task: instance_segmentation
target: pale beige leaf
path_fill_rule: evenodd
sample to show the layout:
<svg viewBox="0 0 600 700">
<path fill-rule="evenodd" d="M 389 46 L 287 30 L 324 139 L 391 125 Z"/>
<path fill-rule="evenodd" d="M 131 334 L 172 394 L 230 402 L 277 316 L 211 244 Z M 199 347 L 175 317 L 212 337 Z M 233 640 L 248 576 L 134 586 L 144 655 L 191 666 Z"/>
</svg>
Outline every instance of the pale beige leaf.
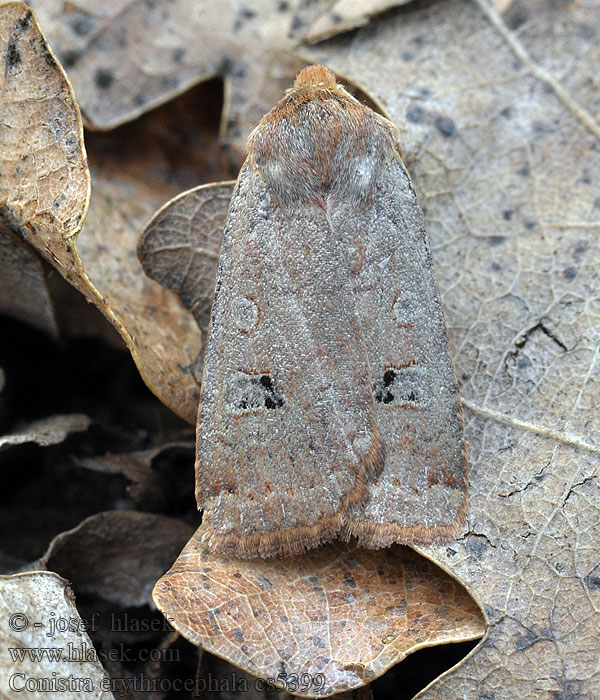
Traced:
<svg viewBox="0 0 600 700">
<path fill-rule="evenodd" d="M 89 176 L 83 144 L 81 119 L 70 86 L 41 33 L 33 14 L 24 3 L 12 2 L 0 6 L 0 57 L 4 70 L 0 71 L 0 142 L 2 150 L 2 167 L 0 171 L 0 222 L 30 242 L 40 232 L 51 231 L 68 239 L 79 230 L 86 211 L 89 194 Z M 71 260 L 62 263 L 67 270 L 73 265 Z"/>
<path fill-rule="evenodd" d="M 471 478 L 467 533 L 451 545 L 422 550 L 462 581 L 483 607 L 489 622 L 488 636 L 467 660 L 419 696 L 431 700 L 600 698 L 600 585 L 600 490 L 599 477 L 600 313 L 598 261 L 600 257 L 600 172 L 597 76 L 599 10 L 583 3 L 519 3 L 529 14 L 514 33 L 485 1 L 451 0 L 447 2 L 409 4 L 386 22 L 313 49 L 310 57 L 350 76 L 383 104 L 402 131 L 401 145 L 409 154 L 414 183 L 425 210 L 465 411 Z"/>
<path fill-rule="evenodd" d="M 139 150 L 132 156 L 125 145 L 112 150 L 103 149 L 99 156 L 90 155 L 94 165 L 94 192 L 85 228 L 75 247 L 75 239 L 86 211 L 89 182 L 79 111 L 68 82 L 45 41 L 30 10 L 24 4 L 12 3 L 0 7 L 0 53 L 11 65 L 5 72 L 4 101 L 0 107 L 0 139 L 9 167 L 0 171 L 0 220 L 38 249 L 67 279 L 103 312 L 121 334 L 148 385 L 165 403 L 191 422 L 195 422 L 202 346 L 202 336 L 192 316 L 182 306 L 178 298 L 145 276 L 135 254 L 138 235 L 154 211 L 179 190 L 168 167 L 160 178 L 153 176 L 153 169 L 160 169 L 168 158 L 168 141 L 158 139 L 154 129 L 164 124 L 164 115 L 156 112 L 136 133 Z M 180 170 L 190 167 L 182 161 Z M 145 157 L 145 170 L 139 167 Z"/>
<path fill-rule="evenodd" d="M 246 560 L 213 555 L 195 536 L 187 545 L 171 569 L 156 585 L 153 596 L 157 605 L 181 634 L 194 643 L 259 677 L 276 679 L 280 674 L 306 674 L 313 679 L 304 687 L 287 688 L 295 695 L 321 697 L 362 686 L 383 673 L 409 653 L 419 648 L 447 642 L 479 638 L 484 632 L 481 612 L 463 588 L 443 571 L 405 547 L 397 546 L 386 550 L 370 551 L 339 543 L 330 544 L 298 557 Z"/>
<path fill-rule="evenodd" d="M 95 650 L 74 604 L 74 597 L 66 581 L 54 573 L 37 571 L 9 576 L 0 576 L 0 691 L 7 699 L 16 700 L 25 697 L 32 700 L 44 700 L 50 697 L 60 700 L 70 700 L 75 697 L 90 700 L 112 700 L 110 680 L 96 656 Z M 28 655 L 28 650 L 38 655 L 39 659 Z M 24 658 L 12 657 L 22 652 Z M 43 649 L 48 649 L 48 656 L 44 656 Z M 49 658 L 55 652 L 58 658 Z"/>
<path fill-rule="evenodd" d="M 333 0 L 285 0 L 264 0 L 246 4 L 238 0 L 222 0 L 217 3 L 195 3 L 188 0 L 172 0 L 168 3 L 110 0 L 101 3 L 85 0 L 72 4 L 57 0 L 31 0 L 32 6 L 38 11 L 42 25 L 70 76 L 87 123 L 95 128 L 108 129 L 134 118 L 151 108 L 168 100 L 201 80 L 218 75 L 225 79 L 227 96 L 222 122 L 224 139 L 241 155 L 250 129 L 275 103 L 293 79 L 297 65 L 289 72 L 289 53 L 305 40 L 333 34 L 365 23 L 371 15 L 398 4 L 403 0 L 372 0 L 361 2 Z"/>
<path fill-rule="evenodd" d="M 0 450 L 13 446 L 29 443 L 35 443 L 43 447 L 60 443 L 65 440 L 68 435 L 75 432 L 81 432 L 87 430 L 91 422 L 90 418 L 83 414 L 69 414 L 65 415 L 58 415 L 36 421 L 18 429 L 11 433 L 0 436 Z"/>
<path fill-rule="evenodd" d="M 394 2 L 387 0 L 370 0 L 368 4 L 361 0 L 337 0 L 326 13 L 321 14 L 312 25 L 304 38 L 306 42 L 315 42 L 324 39 L 365 24 L 369 21 L 370 15 L 375 15 L 394 6 L 405 4 L 412 0 L 398 0 Z"/>
</svg>

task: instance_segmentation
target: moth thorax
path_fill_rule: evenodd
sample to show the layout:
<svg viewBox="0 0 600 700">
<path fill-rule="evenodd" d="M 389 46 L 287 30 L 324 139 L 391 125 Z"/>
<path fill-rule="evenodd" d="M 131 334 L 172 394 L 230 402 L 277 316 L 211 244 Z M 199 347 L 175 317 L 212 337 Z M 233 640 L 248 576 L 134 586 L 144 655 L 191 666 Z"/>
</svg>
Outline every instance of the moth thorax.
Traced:
<svg viewBox="0 0 600 700">
<path fill-rule="evenodd" d="M 295 110 L 268 121 L 255 131 L 249 142 L 250 157 L 262 171 L 268 185 L 278 200 L 285 205 L 301 202 L 324 206 L 346 201 L 352 206 L 361 204 L 368 198 L 383 164 L 393 146 L 393 140 L 390 132 L 373 113 L 363 107 L 333 99 L 304 102 Z"/>
</svg>

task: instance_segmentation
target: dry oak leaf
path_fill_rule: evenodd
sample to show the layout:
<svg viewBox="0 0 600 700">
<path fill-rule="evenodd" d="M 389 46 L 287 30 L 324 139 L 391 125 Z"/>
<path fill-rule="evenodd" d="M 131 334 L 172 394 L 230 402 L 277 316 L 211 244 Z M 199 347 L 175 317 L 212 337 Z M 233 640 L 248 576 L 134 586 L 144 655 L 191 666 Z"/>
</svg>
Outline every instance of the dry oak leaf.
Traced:
<svg viewBox="0 0 600 700">
<path fill-rule="evenodd" d="M 22 2 L 0 5 L 0 54 L 5 63 L 3 97 L 0 107 L 0 140 L 6 165 L 0 172 L 0 222 L 29 242 L 57 268 L 62 275 L 100 309 L 122 335 L 145 381 L 161 400 L 192 423 L 195 419 L 199 388 L 191 372 L 181 368 L 194 367 L 202 347 L 201 335 L 190 314 L 185 311 L 176 297 L 145 276 L 135 256 L 135 247 L 142 224 L 175 189 L 136 181 L 119 170 L 118 162 L 98 168 L 94 192 L 84 233 L 74 242 L 88 207 L 89 179 L 79 110 L 68 82 L 41 33 L 32 12 Z"/>
<path fill-rule="evenodd" d="M 2 158 L 0 173 L 0 223 L 28 240 L 34 239 L 38 233 L 51 230 L 68 239 L 76 234 L 85 215 L 89 193 L 89 176 L 83 144 L 81 121 L 70 86 L 41 33 L 33 14 L 24 3 L 12 2 L 0 6 L 0 56 L 4 70 L 0 72 L 0 139 Z"/>
<path fill-rule="evenodd" d="M 77 465 L 90 470 L 112 474 L 121 474 L 128 480 L 127 493 L 136 507 L 143 507 L 146 512 L 164 512 L 168 508 L 170 495 L 177 497 L 179 490 L 186 489 L 184 484 L 175 486 L 172 484 L 173 472 L 162 473 L 153 467 L 156 458 L 167 459 L 182 455 L 190 464 L 190 477 L 192 476 L 191 465 L 194 453 L 194 442 L 168 442 L 156 447 L 144 450 L 122 453 L 109 453 L 99 456 L 75 459 Z M 191 477 L 188 485 L 190 494 L 193 494 L 193 479 Z"/>
<path fill-rule="evenodd" d="M 91 700 L 113 700 L 109 678 L 98 660 L 91 658 L 94 648 L 75 606 L 72 592 L 65 581 L 55 573 L 37 571 L 9 576 L 0 576 L 0 693 L 11 700 L 16 700 L 25 696 L 36 700 L 51 697 L 60 700 L 71 700 L 75 697 Z M 54 647 L 59 655 L 59 659 L 41 655 L 37 658 L 28 657 L 27 650 L 37 651 Z M 67 632 L 55 623 L 60 620 L 70 622 Z M 74 657 L 68 658 L 70 648 Z M 61 689 L 59 682 L 65 684 Z"/>
<path fill-rule="evenodd" d="M 414 156 L 410 164 L 414 183 L 426 217 L 465 414 L 471 478 L 466 534 L 450 545 L 419 549 L 458 578 L 481 605 L 490 624 L 485 639 L 465 660 L 419 695 L 423 700 L 509 700 L 595 699 L 600 697 L 600 443 L 599 421 L 600 371 L 600 127 L 598 117 L 598 47 L 600 8 L 588 3 L 516 3 L 528 11 L 528 21 L 516 22 L 509 6 L 506 23 L 485 0 L 411 3 L 375 26 L 315 47 L 308 57 L 343 71 L 380 102 L 402 130 L 402 146 Z"/>
<path fill-rule="evenodd" d="M 59 0 L 31 0 L 43 27 L 72 81 L 87 125 L 100 129 L 109 129 L 130 120 L 187 89 L 193 84 L 214 76 L 223 76 L 226 84 L 226 97 L 221 129 L 226 142 L 233 144 L 239 153 L 243 153 L 247 136 L 254 125 L 278 101 L 282 92 L 292 81 L 298 66 L 294 60 L 290 69 L 290 53 L 300 44 L 344 31 L 367 22 L 371 15 L 408 0 L 311 0 L 256 0 L 248 2 L 225 0 L 215 3 L 186 0 L 134 0 L 124 3 L 120 0 L 106 1 L 100 4 L 86 0 L 71 4 Z"/>
<path fill-rule="evenodd" d="M 315 680 L 308 688 L 289 688 L 292 694 L 309 697 L 324 697 L 367 684 L 411 652 L 419 648 L 448 642 L 478 639 L 484 632 L 481 612 L 462 586 L 440 569 L 407 548 L 398 546 L 386 550 L 370 551 L 343 543 L 332 543 L 301 556 L 248 561 L 212 554 L 194 535 L 169 572 L 157 582 L 153 595 L 156 604 L 178 631 L 189 640 L 256 676 L 275 679 L 279 674 L 308 674 Z"/>
<path fill-rule="evenodd" d="M 224 229 L 234 182 L 222 182 L 198 187 L 182 193 L 163 206 L 153 217 L 144 230 L 138 245 L 138 256 L 146 274 L 164 286 L 178 294 L 184 304 L 190 311 L 201 329 L 208 329 Z"/>
<path fill-rule="evenodd" d="M 0 450 L 27 443 L 35 443 L 42 447 L 53 445 L 63 442 L 71 433 L 86 431 L 91 423 L 91 419 L 83 414 L 67 414 L 53 416 L 35 421 L 10 433 L 0 436 Z"/>
<path fill-rule="evenodd" d="M 106 600 L 126 606 L 140 606 L 151 602 L 151 593 L 156 580 L 161 576 L 189 538 L 195 528 L 179 520 L 165 516 L 133 511 L 108 511 L 88 517 L 75 528 L 59 534 L 53 539 L 44 555 L 36 565 L 56 572 L 68 579 L 76 593 L 97 595 Z"/>
</svg>

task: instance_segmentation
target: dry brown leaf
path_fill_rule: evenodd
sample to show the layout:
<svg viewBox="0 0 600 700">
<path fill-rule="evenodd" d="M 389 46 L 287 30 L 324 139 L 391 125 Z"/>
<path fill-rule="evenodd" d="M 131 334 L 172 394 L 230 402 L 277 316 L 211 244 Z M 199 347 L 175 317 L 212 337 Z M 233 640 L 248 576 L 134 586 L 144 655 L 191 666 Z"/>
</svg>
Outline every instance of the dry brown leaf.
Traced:
<svg viewBox="0 0 600 700">
<path fill-rule="evenodd" d="M 144 275 L 134 251 L 145 221 L 190 178 L 194 162 L 169 167 L 171 141 L 160 137 L 161 127 L 170 135 L 172 128 L 164 129 L 164 112 L 155 114 L 135 130 L 135 148 L 118 142 L 119 136 L 99 144 L 98 154 L 90 154 L 94 167 L 94 191 L 86 226 L 75 247 L 74 240 L 86 211 L 89 184 L 79 111 L 64 73 L 53 57 L 31 13 L 22 3 L 11 3 L 0 8 L 0 54 L 12 67 L 5 71 L 4 101 L 0 114 L 0 140 L 12 166 L 0 173 L 0 219 L 32 244 L 89 300 L 94 302 L 121 333 L 148 385 L 165 403 L 191 422 L 195 421 L 198 393 L 197 381 L 194 374 L 202 348 L 201 332 L 177 298 Z M 181 129 L 199 119 L 187 110 Z M 183 100 L 183 110 L 198 101 L 196 93 Z M 201 153 L 206 140 L 199 139 L 190 150 Z M 181 107 L 172 109 L 174 119 L 180 115 Z"/>
<path fill-rule="evenodd" d="M 27 443 L 35 443 L 43 447 L 60 443 L 65 440 L 68 435 L 75 432 L 81 432 L 87 430 L 91 423 L 91 419 L 83 414 L 69 414 L 53 416 L 36 421 L 9 434 L 0 436 L 0 450 Z"/>
<path fill-rule="evenodd" d="M 485 0 L 410 4 L 385 22 L 316 48 L 309 56 L 350 76 L 385 106 L 402 131 L 402 146 L 412 154 L 413 180 L 426 215 L 465 412 L 471 476 L 468 527 L 464 535 L 451 545 L 422 550 L 463 582 L 486 611 L 489 633 L 472 655 L 418 697 L 429 700 L 600 698 L 600 584 L 600 494 L 599 471 L 600 317 L 599 282 L 600 232 L 598 91 L 589 87 L 597 85 L 599 9 L 584 3 L 527 2 L 528 18 L 514 34 Z"/>
<path fill-rule="evenodd" d="M 38 255 L 16 235 L 0 225 L 0 313 L 7 315 L 30 324 L 56 338 L 58 331 L 53 304 L 47 285 L 44 268 Z"/>
<path fill-rule="evenodd" d="M 169 202 L 156 213 L 145 229 L 138 245 L 138 256 L 146 274 L 161 284 L 177 293 L 190 311 L 201 329 L 206 329 L 209 323 L 224 228 L 234 183 L 226 182 L 202 186 L 181 194 Z"/>
<path fill-rule="evenodd" d="M 76 234 L 85 215 L 89 193 L 89 179 L 83 146 L 81 121 L 70 86 L 41 33 L 33 14 L 24 3 L 12 2 L 0 6 L 0 56 L 4 69 L 0 75 L 0 142 L 2 146 L 3 167 L 0 171 L 0 222 L 29 241 L 41 231 L 50 230 L 67 240 Z"/>
<path fill-rule="evenodd" d="M 202 179 L 213 179 L 223 175 L 213 134 L 211 139 L 206 103 L 211 97 L 210 86 L 202 86 L 133 124 L 107 135 L 96 134 L 89 137 L 89 151 L 94 185 L 86 226 L 76 242 L 83 266 L 103 294 L 111 313 L 119 321 L 118 325 L 147 384 L 165 404 L 190 422 L 195 422 L 202 357 L 202 336 L 193 318 L 175 295 L 146 277 L 137 259 L 136 248 L 139 236 L 146 223 L 159 207 L 185 187 Z"/>
<path fill-rule="evenodd" d="M 112 700 L 114 696 L 110 691 L 110 680 L 95 655 L 94 648 L 75 606 L 72 592 L 64 580 L 54 573 L 40 571 L 9 576 L 0 576 L 0 692 L 11 700 L 25 697 L 37 700 L 50 697 L 60 700 L 71 700 L 75 697 L 90 700 Z M 60 658 L 49 657 L 56 650 Z M 28 649 L 39 657 L 28 656 Z M 49 650 L 48 655 L 44 655 L 45 648 Z M 59 682 L 65 685 L 61 688 L 57 686 Z M 14 656 L 22 653 L 22 658 Z"/>
<path fill-rule="evenodd" d="M 291 679 L 287 689 L 295 695 L 323 697 L 367 684 L 415 649 L 445 642 L 479 638 L 484 632 L 481 613 L 464 589 L 444 572 L 407 548 L 397 546 L 387 550 L 370 551 L 339 543 L 330 544 L 299 557 L 248 561 L 214 555 L 195 536 L 188 544 L 172 568 L 156 585 L 153 596 L 158 607 L 181 634 L 194 643 L 259 677 L 276 679 L 280 674 L 307 674 L 315 680 L 306 687 L 292 687 Z"/>
<path fill-rule="evenodd" d="M 69 580 L 77 594 L 92 593 L 106 600 L 128 606 L 139 606 L 151 602 L 151 593 L 155 582 L 164 572 L 193 532 L 193 527 L 181 521 L 164 516 L 132 511 L 111 511 L 90 516 L 72 530 L 60 534 L 54 538 L 39 563 L 40 567 L 55 571 Z"/>
<path fill-rule="evenodd" d="M 113 474 L 123 474 L 130 483 L 127 492 L 136 506 L 152 512 L 164 512 L 174 491 L 181 489 L 181 485 L 176 486 L 168 482 L 166 478 L 152 466 L 157 457 L 167 458 L 179 454 L 187 455 L 190 466 L 190 481 L 188 485 L 190 494 L 194 491 L 193 476 L 194 442 L 166 443 L 155 448 L 140 451 L 116 454 L 108 453 L 103 456 L 77 459 L 77 464 L 90 470 Z"/>
<path fill-rule="evenodd" d="M 70 76 L 87 123 L 95 128 L 108 129 L 134 118 L 151 108 L 170 99 L 200 80 L 219 75 L 226 79 L 227 97 L 221 128 L 227 142 L 233 144 L 239 153 L 243 153 L 248 132 L 289 86 L 298 64 L 289 69 L 289 53 L 301 43 L 337 33 L 365 23 L 372 14 L 402 3 L 404 0 L 311 0 L 263 0 L 249 4 L 234 0 L 223 0 L 217 3 L 194 3 L 189 0 L 174 0 L 164 3 L 135 0 L 124 4 L 118 0 L 81 4 L 65 3 L 61 0 L 31 0 L 45 31 Z"/>
</svg>

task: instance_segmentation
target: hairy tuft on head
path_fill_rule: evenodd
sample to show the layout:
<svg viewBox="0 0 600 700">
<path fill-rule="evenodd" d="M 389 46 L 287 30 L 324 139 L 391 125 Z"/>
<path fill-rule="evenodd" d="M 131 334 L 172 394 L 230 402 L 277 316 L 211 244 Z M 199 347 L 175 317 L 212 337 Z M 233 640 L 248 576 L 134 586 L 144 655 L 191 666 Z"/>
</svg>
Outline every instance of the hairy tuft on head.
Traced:
<svg viewBox="0 0 600 700">
<path fill-rule="evenodd" d="M 336 82 L 335 77 L 332 72 L 322 65 L 313 65 L 305 68 L 299 73 L 295 81 L 294 86 L 294 90 L 301 90 L 309 88 L 326 88 L 330 89 L 336 87 Z"/>
</svg>

